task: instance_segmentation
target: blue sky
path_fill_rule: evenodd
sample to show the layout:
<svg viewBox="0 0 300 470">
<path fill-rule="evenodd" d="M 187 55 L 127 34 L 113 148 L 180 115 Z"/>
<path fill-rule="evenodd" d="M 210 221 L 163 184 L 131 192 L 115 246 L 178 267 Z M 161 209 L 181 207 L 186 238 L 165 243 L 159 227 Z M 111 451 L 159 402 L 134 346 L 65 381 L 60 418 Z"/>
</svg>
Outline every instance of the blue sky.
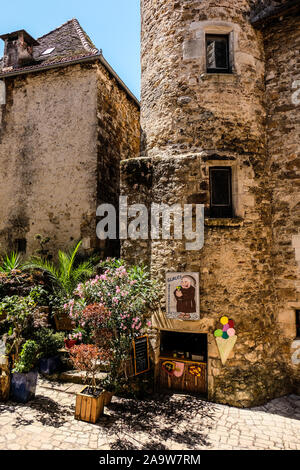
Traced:
<svg viewBox="0 0 300 470">
<path fill-rule="evenodd" d="M 48 2 L 37 0 L 15 0 L 6 2 L 1 2 L 0 35 L 20 29 L 24 29 L 35 38 L 39 37 L 54 29 L 75 16 L 97 47 L 103 50 L 103 54 L 106 59 L 134 94 L 139 98 L 140 94 L 140 0 L 52 0 Z M 0 57 L 3 53 L 3 41 L 0 39 Z"/>
</svg>

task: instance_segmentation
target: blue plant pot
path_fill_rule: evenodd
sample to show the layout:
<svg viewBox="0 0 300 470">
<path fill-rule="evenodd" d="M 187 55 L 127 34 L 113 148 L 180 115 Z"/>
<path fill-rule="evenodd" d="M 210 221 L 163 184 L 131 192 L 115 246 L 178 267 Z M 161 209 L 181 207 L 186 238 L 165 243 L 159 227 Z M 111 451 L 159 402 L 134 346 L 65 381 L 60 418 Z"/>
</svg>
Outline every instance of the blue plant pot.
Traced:
<svg viewBox="0 0 300 470">
<path fill-rule="evenodd" d="M 59 370 L 61 366 L 61 362 L 59 356 L 54 356 L 56 357 L 46 358 L 40 359 L 39 364 L 39 369 L 40 373 L 48 375 L 50 375 L 54 373 L 58 370 Z"/>
<path fill-rule="evenodd" d="M 25 403 L 35 398 L 36 387 L 37 383 L 38 371 L 34 370 L 28 373 L 13 373 L 11 380 L 11 398 L 15 401 Z"/>
</svg>

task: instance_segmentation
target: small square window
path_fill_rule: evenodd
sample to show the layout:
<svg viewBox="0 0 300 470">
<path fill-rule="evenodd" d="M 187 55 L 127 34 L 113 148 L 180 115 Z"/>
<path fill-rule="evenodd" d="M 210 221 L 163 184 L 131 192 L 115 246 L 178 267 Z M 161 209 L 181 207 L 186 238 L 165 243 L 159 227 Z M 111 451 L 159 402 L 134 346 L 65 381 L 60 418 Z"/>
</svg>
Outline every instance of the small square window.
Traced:
<svg viewBox="0 0 300 470">
<path fill-rule="evenodd" d="M 231 167 L 210 167 L 210 217 L 215 218 L 229 218 L 233 216 L 232 199 L 232 184 Z"/>
<path fill-rule="evenodd" d="M 229 60 L 229 35 L 206 35 L 206 53 L 207 73 L 230 73 L 231 71 Z"/>
</svg>

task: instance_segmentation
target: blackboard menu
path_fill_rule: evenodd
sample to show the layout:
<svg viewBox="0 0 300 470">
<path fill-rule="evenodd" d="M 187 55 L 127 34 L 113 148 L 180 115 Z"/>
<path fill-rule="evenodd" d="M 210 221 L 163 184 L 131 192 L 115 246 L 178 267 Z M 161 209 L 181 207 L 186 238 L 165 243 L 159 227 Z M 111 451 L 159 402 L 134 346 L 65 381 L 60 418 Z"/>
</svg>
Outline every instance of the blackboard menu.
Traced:
<svg viewBox="0 0 300 470">
<path fill-rule="evenodd" d="M 134 366 L 134 371 L 135 375 L 137 375 L 149 371 L 150 367 L 149 354 L 149 340 L 147 335 L 146 335 L 133 339 Z"/>
</svg>

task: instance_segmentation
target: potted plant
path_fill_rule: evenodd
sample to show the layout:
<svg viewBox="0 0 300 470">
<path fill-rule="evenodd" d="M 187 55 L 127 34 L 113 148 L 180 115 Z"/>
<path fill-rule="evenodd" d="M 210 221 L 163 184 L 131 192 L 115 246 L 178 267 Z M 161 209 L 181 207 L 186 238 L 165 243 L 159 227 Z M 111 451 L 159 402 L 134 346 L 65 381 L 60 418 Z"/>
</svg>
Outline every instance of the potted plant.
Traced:
<svg viewBox="0 0 300 470">
<path fill-rule="evenodd" d="M 149 271 L 143 266 L 126 266 L 124 261 L 112 259 L 101 264 L 102 273 L 84 283 L 79 284 L 74 292 L 75 298 L 69 301 L 70 314 L 77 323 L 85 328 L 89 328 L 92 333 L 92 340 L 98 347 L 107 352 L 108 356 L 108 372 L 109 382 L 102 384 L 110 394 L 116 391 L 116 385 L 120 391 L 122 387 L 127 389 L 130 381 L 135 380 L 134 374 L 127 365 L 131 363 L 132 341 L 144 334 L 151 327 L 150 314 L 157 307 L 158 295 L 159 290 L 156 282 L 151 279 Z"/>
<path fill-rule="evenodd" d="M 13 370 L 12 369 L 11 388 L 11 396 L 15 401 L 25 403 L 34 398 L 36 389 L 38 372 L 35 368 L 38 358 L 39 345 L 33 340 L 27 340 L 23 346 L 21 352 Z"/>
<path fill-rule="evenodd" d="M 71 349 L 73 346 L 77 344 L 77 342 L 82 340 L 82 333 L 79 328 L 73 331 L 73 332 L 69 334 L 67 338 L 64 339 L 65 346 L 67 349 Z"/>
<path fill-rule="evenodd" d="M 15 296 L 5 297 L 0 304 L 0 312 L 5 311 L 6 313 L 6 319 L 9 328 L 6 334 L 2 335 L 5 342 L 7 354 L 11 356 L 14 362 L 18 361 L 21 348 L 25 340 L 26 334 L 30 329 L 34 321 L 34 310 L 36 305 L 33 299 L 29 296 L 25 297 Z"/>
<path fill-rule="evenodd" d="M 76 395 L 75 419 L 89 422 L 96 423 L 103 412 L 104 407 L 105 391 L 101 388 L 97 387 L 96 376 L 100 369 L 101 362 L 105 357 L 105 352 L 100 350 L 97 346 L 89 344 L 90 345 L 81 344 L 73 347 L 70 351 L 70 358 L 74 366 L 77 370 L 85 372 L 85 386 L 80 393 Z"/>
<path fill-rule="evenodd" d="M 59 369 L 61 365 L 59 354 L 59 350 L 63 348 L 64 344 L 64 333 L 55 333 L 51 330 L 47 328 L 42 328 L 35 333 L 34 337 L 39 346 L 39 371 L 43 374 L 51 375 Z"/>
</svg>

